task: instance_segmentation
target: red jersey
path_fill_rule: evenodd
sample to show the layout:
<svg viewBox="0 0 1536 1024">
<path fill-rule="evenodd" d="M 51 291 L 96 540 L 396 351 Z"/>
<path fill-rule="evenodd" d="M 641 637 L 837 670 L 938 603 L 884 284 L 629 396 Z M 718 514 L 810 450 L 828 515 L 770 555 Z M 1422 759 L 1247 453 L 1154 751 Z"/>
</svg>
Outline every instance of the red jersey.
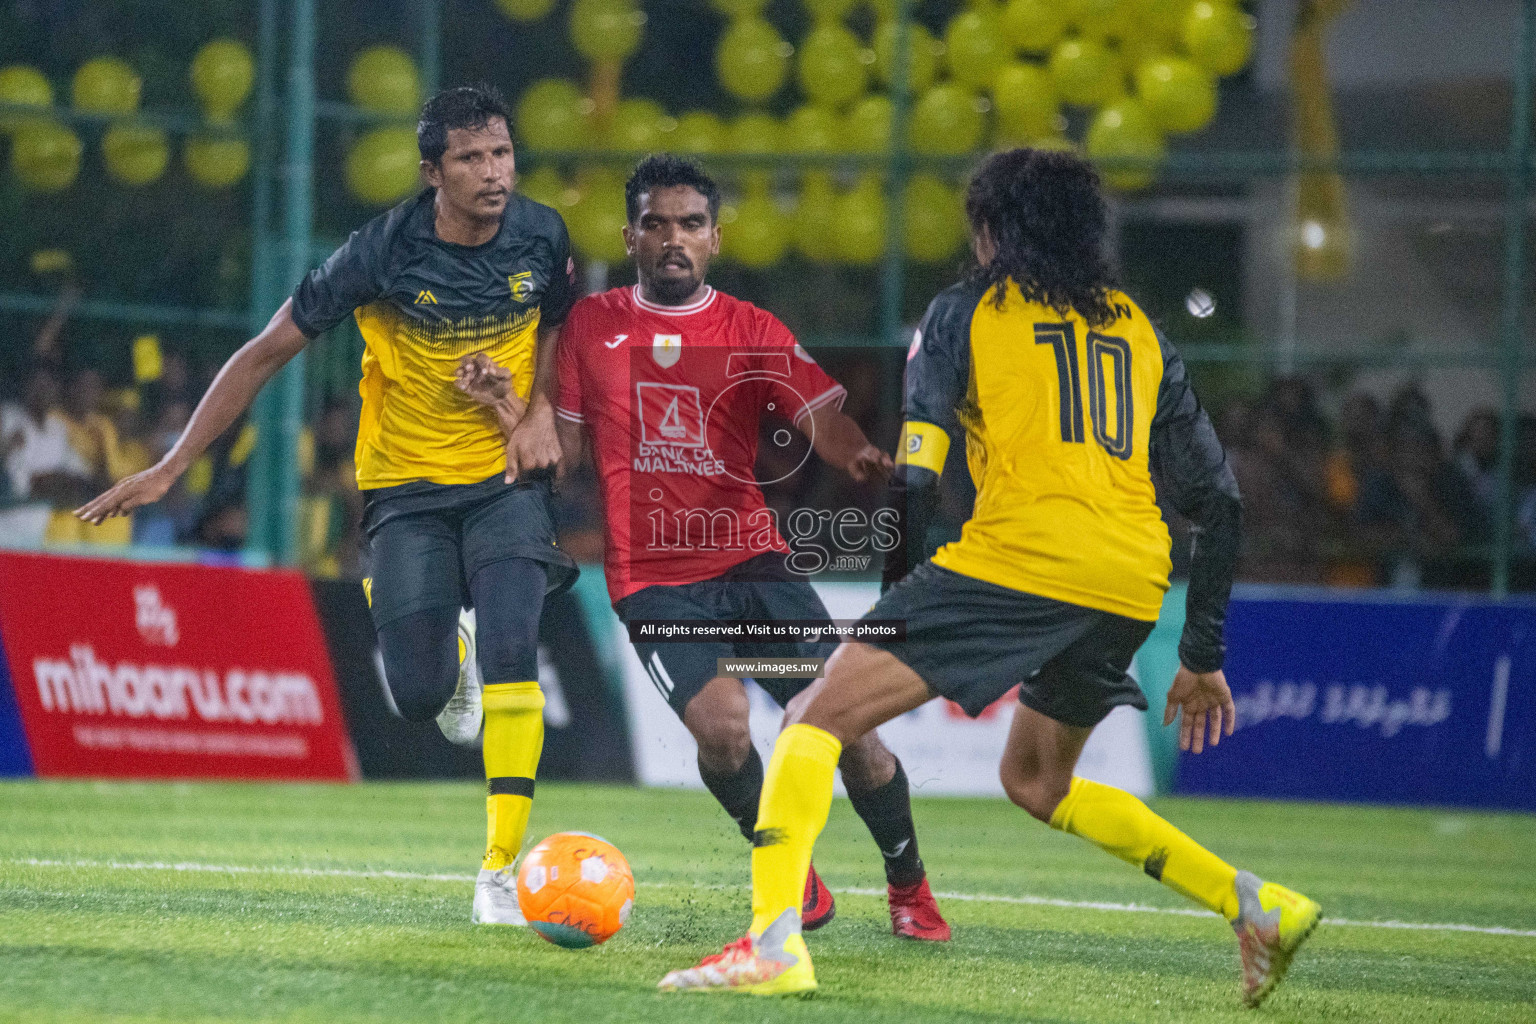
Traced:
<svg viewBox="0 0 1536 1024">
<path fill-rule="evenodd" d="M 776 316 L 708 287 L 703 297 L 688 306 L 666 307 L 645 301 L 635 285 L 583 298 L 571 309 L 559 343 L 557 415 L 584 425 L 590 434 L 606 512 L 605 574 L 612 601 L 652 585 L 705 581 L 766 550 L 788 551 L 755 477 L 760 421 L 766 412 L 796 423 L 815 408 L 840 407 L 847 392 L 815 363 Z"/>
</svg>

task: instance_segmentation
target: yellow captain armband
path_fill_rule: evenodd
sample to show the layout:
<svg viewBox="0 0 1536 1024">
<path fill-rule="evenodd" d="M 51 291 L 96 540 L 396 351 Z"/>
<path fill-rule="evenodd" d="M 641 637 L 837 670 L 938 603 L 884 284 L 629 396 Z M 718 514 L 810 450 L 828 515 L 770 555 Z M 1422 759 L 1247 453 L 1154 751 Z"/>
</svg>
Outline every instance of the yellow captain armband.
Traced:
<svg viewBox="0 0 1536 1024">
<path fill-rule="evenodd" d="M 897 454 L 896 463 L 910 465 L 930 470 L 937 475 L 941 475 L 950 445 L 948 433 L 939 426 L 925 422 L 909 421 L 904 424 L 900 449 Z"/>
</svg>

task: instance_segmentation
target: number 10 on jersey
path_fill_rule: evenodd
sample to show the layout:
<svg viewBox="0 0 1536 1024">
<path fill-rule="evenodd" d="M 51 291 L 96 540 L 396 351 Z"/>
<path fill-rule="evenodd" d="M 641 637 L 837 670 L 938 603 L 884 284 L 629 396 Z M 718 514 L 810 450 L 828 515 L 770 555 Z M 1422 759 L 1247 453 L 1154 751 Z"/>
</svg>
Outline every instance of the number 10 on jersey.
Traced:
<svg viewBox="0 0 1536 1024">
<path fill-rule="evenodd" d="M 1126 339 L 1088 331 L 1087 336 L 1087 381 L 1089 416 L 1095 440 L 1110 454 L 1123 460 L 1130 458 L 1134 423 L 1131 395 L 1131 349 Z M 1077 353 L 1076 324 L 1065 323 L 1035 323 L 1035 344 L 1051 346 L 1055 358 L 1060 392 L 1060 425 L 1062 441 L 1072 443 L 1085 443 L 1083 401 Z M 1114 431 L 1109 430 L 1112 415 Z"/>
</svg>

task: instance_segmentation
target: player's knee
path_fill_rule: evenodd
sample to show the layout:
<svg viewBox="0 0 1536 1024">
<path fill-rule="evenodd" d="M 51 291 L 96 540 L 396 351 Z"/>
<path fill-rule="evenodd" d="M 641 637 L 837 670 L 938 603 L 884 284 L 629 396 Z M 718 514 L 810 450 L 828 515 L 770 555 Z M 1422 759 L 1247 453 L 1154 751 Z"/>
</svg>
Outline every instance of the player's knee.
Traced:
<svg viewBox="0 0 1536 1024">
<path fill-rule="evenodd" d="M 523 635 L 478 637 L 477 662 L 483 681 L 488 684 L 495 683 L 537 681 L 538 675 L 537 640 L 536 631 Z"/>
<path fill-rule="evenodd" d="M 444 612 L 436 610 L 405 617 L 379 628 L 378 637 L 386 684 L 400 716 L 408 721 L 423 722 L 435 718 L 450 699 L 457 685 L 459 670 L 456 635 L 452 624 L 457 608 Z"/>
<path fill-rule="evenodd" d="M 751 746 L 751 735 L 747 716 L 730 716 L 723 715 L 690 724 L 691 729 L 698 746 L 700 763 L 712 771 L 724 772 L 736 770 L 747 760 Z"/>
<path fill-rule="evenodd" d="M 1013 803 L 1040 821 L 1049 823 L 1058 805 L 1068 794 L 1070 787 L 1070 777 L 1064 782 L 1041 773 L 1028 773 L 1014 766 L 1005 764 L 1000 771 L 1000 778 L 1006 794 Z"/>
</svg>

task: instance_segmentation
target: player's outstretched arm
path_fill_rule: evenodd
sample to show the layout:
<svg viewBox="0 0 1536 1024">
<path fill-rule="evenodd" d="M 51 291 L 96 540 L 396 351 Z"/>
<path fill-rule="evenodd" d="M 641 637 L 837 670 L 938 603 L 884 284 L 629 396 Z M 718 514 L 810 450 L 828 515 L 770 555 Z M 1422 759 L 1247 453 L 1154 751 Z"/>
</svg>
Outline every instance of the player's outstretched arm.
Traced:
<svg viewBox="0 0 1536 1024">
<path fill-rule="evenodd" d="M 108 518 L 125 515 L 164 496 L 186 469 L 247 410 L 263 386 L 308 342 L 291 317 L 291 299 L 280 308 L 264 330 L 235 353 L 221 369 L 174 446 L 154 467 L 127 478 L 73 513 L 80 519 L 98 525 Z"/>
<path fill-rule="evenodd" d="M 822 460 L 841 470 L 860 483 L 872 481 L 883 482 L 889 478 L 894 466 L 893 459 L 870 443 L 858 424 L 841 411 L 830 406 L 823 406 L 801 416 L 795 425 L 812 440 L 813 449 Z"/>
<path fill-rule="evenodd" d="M 555 427 L 553 392 L 556 380 L 556 359 L 561 330 L 560 326 L 539 330 L 535 376 L 526 411 L 508 439 L 507 482 L 515 482 L 519 475 L 542 470 L 557 469 L 561 458 L 561 450 Z"/>
</svg>

